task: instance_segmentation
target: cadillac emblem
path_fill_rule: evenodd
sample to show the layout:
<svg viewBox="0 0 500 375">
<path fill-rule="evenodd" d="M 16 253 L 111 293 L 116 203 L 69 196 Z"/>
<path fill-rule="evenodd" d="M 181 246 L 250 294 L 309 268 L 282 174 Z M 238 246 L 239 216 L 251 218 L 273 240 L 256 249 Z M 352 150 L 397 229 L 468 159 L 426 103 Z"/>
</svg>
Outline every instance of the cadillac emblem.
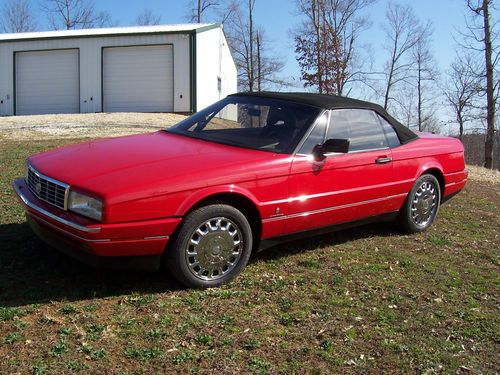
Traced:
<svg viewBox="0 0 500 375">
<path fill-rule="evenodd" d="M 39 182 L 37 182 L 35 186 L 35 190 L 38 195 L 41 193 L 41 183 Z"/>
</svg>

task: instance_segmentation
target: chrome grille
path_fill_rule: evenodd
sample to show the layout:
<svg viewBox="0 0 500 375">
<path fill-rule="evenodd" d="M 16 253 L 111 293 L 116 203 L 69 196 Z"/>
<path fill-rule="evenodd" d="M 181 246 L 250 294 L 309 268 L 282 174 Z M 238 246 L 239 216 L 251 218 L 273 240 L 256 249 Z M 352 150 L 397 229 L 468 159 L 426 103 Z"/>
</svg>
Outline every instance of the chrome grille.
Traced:
<svg viewBox="0 0 500 375">
<path fill-rule="evenodd" d="M 27 181 L 28 186 L 31 192 L 39 199 L 64 210 L 66 209 L 66 193 L 69 186 L 61 182 L 52 179 L 40 173 L 30 166 L 28 166 Z"/>
</svg>

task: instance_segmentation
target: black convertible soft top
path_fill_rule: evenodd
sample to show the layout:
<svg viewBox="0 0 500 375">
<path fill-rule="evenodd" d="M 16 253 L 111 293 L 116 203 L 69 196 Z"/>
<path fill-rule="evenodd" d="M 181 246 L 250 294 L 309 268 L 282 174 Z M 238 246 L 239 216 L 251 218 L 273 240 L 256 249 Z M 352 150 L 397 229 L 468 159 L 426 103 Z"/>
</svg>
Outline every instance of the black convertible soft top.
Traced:
<svg viewBox="0 0 500 375">
<path fill-rule="evenodd" d="M 418 135 L 389 115 L 385 109 L 379 105 L 370 102 L 339 96 L 322 94 L 299 92 L 246 92 L 229 95 L 232 96 L 248 96 L 286 100 L 326 109 L 369 109 L 373 110 L 379 114 L 392 124 L 402 144 L 407 143 L 418 138 Z"/>
</svg>

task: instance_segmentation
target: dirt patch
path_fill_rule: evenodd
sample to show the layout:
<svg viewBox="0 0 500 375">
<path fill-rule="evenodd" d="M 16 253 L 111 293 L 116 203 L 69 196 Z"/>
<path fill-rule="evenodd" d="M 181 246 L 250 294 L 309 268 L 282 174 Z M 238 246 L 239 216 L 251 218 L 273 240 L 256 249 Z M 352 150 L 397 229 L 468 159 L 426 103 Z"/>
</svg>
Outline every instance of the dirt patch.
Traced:
<svg viewBox="0 0 500 375">
<path fill-rule="evenodd" d="M 37 140 L 55 138 L 84 138 L 107 137 L 140 133 L 166 128 L 182 120 L 186 116 L 169 113 L 93 113 L 91 114 L 69 114 L 47 115 L 19 116 L 4 117 L 0 118 L 0 139 L 17 140 Z"/>
<path fill-rule="evenodd" d="M 497 170 L 493 170 L 482 167 L 470 165 L 466 165 L 469 172 L 469 178 L 472 180 L 494 184 L 500 184 L 500 171 Z"/>
</svg>

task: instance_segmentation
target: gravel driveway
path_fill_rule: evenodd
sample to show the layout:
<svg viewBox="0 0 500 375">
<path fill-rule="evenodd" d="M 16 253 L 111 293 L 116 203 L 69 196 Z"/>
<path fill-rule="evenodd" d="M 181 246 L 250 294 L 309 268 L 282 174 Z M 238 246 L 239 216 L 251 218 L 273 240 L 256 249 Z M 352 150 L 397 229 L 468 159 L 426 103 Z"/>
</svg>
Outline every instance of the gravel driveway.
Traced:
<svg viewBox="0 0 500 375">
<path fill-rule="evenodd" d="M 94 113 L 90 114 L 69 114 L 47 115 L 20 116 L 0 117 L 0 139 L 19 140 L 32 140 L 52 138 L 70 138 L 107 137 L 155 131 L 173 125 L 186 117 L 182 115 L 167 113 Z"/>
</svg>

